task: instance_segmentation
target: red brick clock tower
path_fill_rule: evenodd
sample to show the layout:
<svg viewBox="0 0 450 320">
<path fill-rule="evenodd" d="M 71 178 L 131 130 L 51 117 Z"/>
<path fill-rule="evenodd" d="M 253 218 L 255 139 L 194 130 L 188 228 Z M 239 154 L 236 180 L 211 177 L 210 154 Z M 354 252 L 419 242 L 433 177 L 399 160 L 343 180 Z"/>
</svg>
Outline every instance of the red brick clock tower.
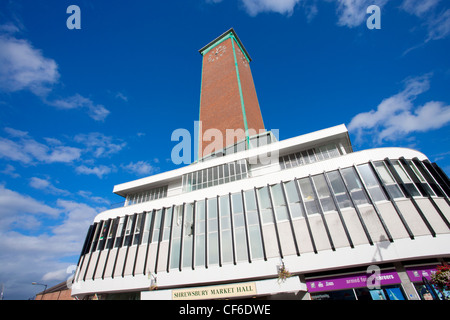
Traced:
<svg viewBox="0 0 450 320">
<path fill-rule="evenodd" d="M 224 147 L 233 143 L 226 139 L 226 130 L 231 129 L 243 133 L 236 138 L 234 142 L 240 141 L 248 138 L 250 134 L 260 133 L 264 126 L 250 67 L 251 58 L 233 29 L 231 28 L 220 36 L 198 51 L 203 57 L 200 108 L 200 116 L 201 126 L 199 130 L 200 138 L 204 137 L 205 131 L 212 128 L 222 131 Z M 201 141 L 200 158 L 206 156 L 203 151 L 210 141 Z"/>
</svg>

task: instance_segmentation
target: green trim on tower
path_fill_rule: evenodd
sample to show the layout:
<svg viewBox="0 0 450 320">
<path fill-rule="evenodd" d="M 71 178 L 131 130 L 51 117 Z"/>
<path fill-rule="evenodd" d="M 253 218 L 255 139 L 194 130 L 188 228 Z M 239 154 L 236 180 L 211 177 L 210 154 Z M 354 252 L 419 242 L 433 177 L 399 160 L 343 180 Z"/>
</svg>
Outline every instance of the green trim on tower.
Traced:
<svg viewBox="0 0 450 320">
<path fill-rule="evenodd" d="M 245 109 L 243 94 L 241 84 L 237 59 L 236 57 L 236 53 L 234 43 L 236 40 L 233 35 L 232 37 L 232 45 L 234 58 L 236 71 L 238 85 L 240 97 L 242 113 L 244 123 L 245 133 L 247 145 L 247 149 L 251 148 L 250 147 L 249 140 L 249 136 L 247 120 Z"/>
</svg>

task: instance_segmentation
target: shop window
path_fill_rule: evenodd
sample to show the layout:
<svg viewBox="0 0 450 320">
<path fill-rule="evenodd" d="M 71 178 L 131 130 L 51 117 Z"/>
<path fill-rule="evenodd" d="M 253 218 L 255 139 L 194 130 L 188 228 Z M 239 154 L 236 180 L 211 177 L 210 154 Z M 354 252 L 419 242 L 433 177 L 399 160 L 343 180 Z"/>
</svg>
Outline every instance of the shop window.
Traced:
<svg viewBox="0 0 450 320">
<path fill-rule="evenodd" d="M 323 292 L 311 294 L 311 299 L 314 300 L 356 300 L 356 297 L 354 292 L 352 288 L 348 290 L 344 290 L 327 292 Z"/>
</svg>

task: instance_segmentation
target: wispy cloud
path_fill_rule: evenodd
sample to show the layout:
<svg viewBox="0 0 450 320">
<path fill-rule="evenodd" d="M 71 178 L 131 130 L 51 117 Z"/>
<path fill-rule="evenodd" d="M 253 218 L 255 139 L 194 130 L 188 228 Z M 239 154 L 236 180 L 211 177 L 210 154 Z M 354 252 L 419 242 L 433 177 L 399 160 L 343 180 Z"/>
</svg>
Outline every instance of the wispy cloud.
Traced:
<svg viewBox="0 0 450 320">
<path fill-rule="evenodd" d="M 36 177 L 31 177 L 30 180 L 29 185 L 33 188 L 44 191 L 44 192 L 57 195 L 68 195 L 71 193 L 70 192 L 66 190 L 60 189 L 54 186 L 48 179 L 44 179 Z"/>
<path fill-rule="evenodd" d="M 86 109 L 89 116 L 95 120 L 100 121 L 104 121 L 107 116 L 109 115 L 110 111 L 106 109 L 103 105 L 95 104 L 91 99 L 84 97 L 79 94 L 75 94 L 75 95 L 67 98 L 54 100 L 53 101 L 49 100 L 45 100 L 47 104 L 56 107 L 60 109 Z"/>
<path fill-rule="evenodd" d="M 435 101 L 431 101 L 419 106 L 414 106 L 414 100 L 421 94 L 429 89 L 431 75 L 428 74 L 423 76 L 412 78 L 405 81 L 405 88 L 400 92 L 390 97 L 385 99 L 377 106 L 375 110 L 358 114 L 352 119 L 348 126 L 349 131 L 355 133 L 359 142 L 367 136 L 372 136 L 375 143 L 379 144 L 387 140 L 397 140 L 403 138 L 411 132 L 425 132 L 431 130 L 440 128 L 450 123 L 450 105 L 443 102 Z"/>
<path fill-rule="evenodd" d="M 107 167 L 109 166 L 101 165 L 90 167 L 85 166 L 87 165 L 81 165 L 77 167 L 76 168 L 76 172 L 80 174 L 91 175 L 96 175 L 99 179 L 103 178 L 103 176 L 107 175 L 116 170 L 115 166 Z"/>
<path fill-rule="evenodd" d="M 129 172 L 135 174 L 139 176 L 149 175 L 154 173 L 158 171 L 159 169 L 160 168 L 154 166 L 148 162 L 146 161 L 139 161 L 135 163 L 131 162 L 127 165 L 122 165 L 122 169 L 123 168 Z"/>
<path fill-rule="evenodd" d="M 107 136 L 101 133 L 97 132 L 93 132 L 88 134 L 79 134 L 74 137 L 74 141 L 75 141 L 86 146 L 86 151 L 91 152 L 96 158 L 109 156 L 116 153 L 120 151 L 126 146 L 126 142 L 116 139 L 110 136 Z"/>
<path fill-rule="evenodd" d="M 44 103 L 51 106 L 64 109 L 84 109 L 91 118 L 97 121 L 104 121 L 110 112 L 103 105 L 94 103 L 91 99 L 84 97 L 78 93 L 70 97 L 56 99 L 52 99 L 48 96 L 54 91 L 54 86 L 59 83 L 61 76 L 58 70 L 58 65 L 55 60 L 44 56 L 43 52 L 32 45 L 29 40 L 16 38 L 14 34 L 19 31 L 18 27 L 10 23 L 0 25 L 0 90 L 7 92 L 29 91 L 41 98 Z"/>
<path fill-rule="evenodd" d="M 336 0 L 337 7 L 338 25 L 352 28 L 360 25 L 364 23 L 368 17 L 366 12 L 367 8 L 371 5 L 376 5 L 382 8 L 387 2 L 387 0 Z"/>
<path fill-rule="evenodd" d="M 0 137 L 0 158 L 3 158 L 24 163 L 25 164 L 34 164 L 39 162 L 44 163 L 54 163 L 58 162 L 65 163 L 71 162 L 79 158 L 82 150 L 78 148 L 61 145 L 51 146 L 41 143 L 29 136 L 27 132 L 22 131 L 11 128 L 5 128 L 5 130 L 12 138 L 6 138 Z"/>
<path fill-rule="evenodd" d="M 44 57 L 41 51 L 33 47 L 29 41 L 21 39 L 17 39 L 8 35 L 0 35 L 0 88 L 8 92 L 13 92 L 23 90 L 29 90 L 39 96 L 46 96 L 51 90 L 51 86 L 59 81 L 60 76 L 57 64 L 54 60 Z"/>
<path fill-rule="evenodd" d="M 0 235 L 2 242 L 0 249 L 0 260 L 9 262 L 0 264 L 0 273 L 10 299 L 14 297 L 21 299 L 28 298 L 22 296 L 24 292 L 29 292 L 31 281 L 49 281 L 49 285 L 65 280 L 71 275 L 64 272 L 69 265 L 63 261 L 64 258 L 79 255 L 88 227 L 97 213 L 106 209 L 102 207 L 94 207 L 81 203 L 60 199 L 52 206 L 48 205 L 29 196 L 17 192 L 0 185 Z M 48 225 L 49 221 L 48 217 L 52 218 L 53 223 Z M 33 230 L 32 234 L 26 231 Z"/>
</svg>

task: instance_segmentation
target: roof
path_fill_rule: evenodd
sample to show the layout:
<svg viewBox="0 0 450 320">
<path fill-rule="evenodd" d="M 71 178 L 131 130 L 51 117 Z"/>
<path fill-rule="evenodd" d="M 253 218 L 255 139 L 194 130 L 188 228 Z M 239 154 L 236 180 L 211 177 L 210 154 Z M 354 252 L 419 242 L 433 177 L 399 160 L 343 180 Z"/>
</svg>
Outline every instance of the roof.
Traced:
<svg viewBox="0 0 450 320">
<path fill-rule="evenodd" d="M 249 60 L 249 61 L 253 61 L 239 38 L 233 28 L 231 28 L 225 32 L 221 35 L 215 39 L 199 50 L 199 53 L 203 55 L 203 52 L 219 42 L 231 33 L 233 33 L 232 34 L 242 49 Z"/>
</svg>

